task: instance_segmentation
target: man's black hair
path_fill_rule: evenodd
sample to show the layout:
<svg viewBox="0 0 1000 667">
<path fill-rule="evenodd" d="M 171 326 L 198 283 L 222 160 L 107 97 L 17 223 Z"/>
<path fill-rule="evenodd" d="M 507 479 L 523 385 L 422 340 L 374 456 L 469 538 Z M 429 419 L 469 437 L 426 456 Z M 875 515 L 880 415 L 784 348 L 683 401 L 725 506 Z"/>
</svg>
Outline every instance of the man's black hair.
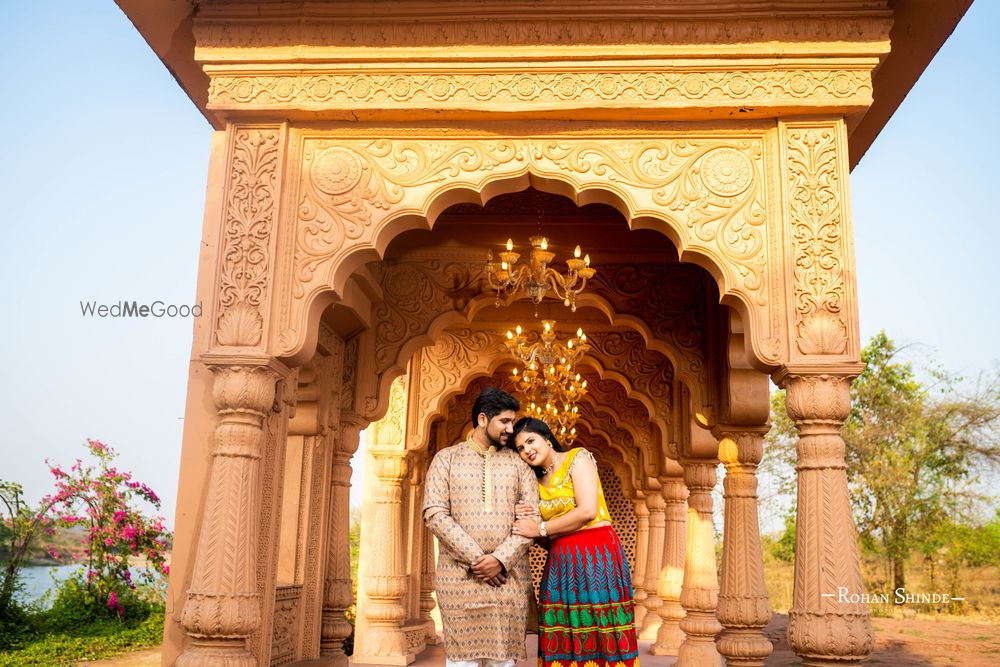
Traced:
<svg viewBox="0 0 1000 667">
<path fill-rule="evenodd" d="M 519 411 L 519 404 L 516 398 L 507 392 L 495 387 L 486 387 L 478 395 L 473 405 L 471 419 L 473 427 L 478 427 L 478 416 L 481 412 L 486 415 L 488 421 L 492 419 L 505 410 L 511 410 L 515 412 Z"/>
</svg>

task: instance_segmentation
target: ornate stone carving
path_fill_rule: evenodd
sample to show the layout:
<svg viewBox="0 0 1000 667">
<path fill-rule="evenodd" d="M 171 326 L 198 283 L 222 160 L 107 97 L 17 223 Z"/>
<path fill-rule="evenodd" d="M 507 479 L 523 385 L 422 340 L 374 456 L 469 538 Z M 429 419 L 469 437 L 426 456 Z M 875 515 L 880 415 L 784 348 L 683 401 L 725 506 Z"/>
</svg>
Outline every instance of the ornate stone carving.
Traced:
<svg viewBox="0 0 1000 667">
<path fill-rule="evenodd" d="M 692 387 L 707 386 L 709 381 L 709 315 L 710 303 L 705 273 L 696 267 L 678 264 L 674 265 L 603 265 L 592 280 L 595 292 L 609 294 L 617 315 L 629 315 L 646 323 L 655 338 L 668 343 L 676 360 L 678 375 L 686 379 Z"/>
<path fill-rule="evenodd" d="M 609 439 L 608 446 L 620 455 L 627 469 L 630 484 L 634 485 L 643 474 L 643 463 L 654 457 L 655 453 L 649 451 L 649 443 L 637 443 L 630 429 L 641 428 L 643 421 L 637 425 L 629 424 L 618 410 L 617 404 L 606 400 L 596 393 L 589 395 L 578 404 L 580 412 L 579 423 L 586 424 L 591 433 L 601 433 Z"/>
<path fill-rule="evenodd" d="M 763 667 L 765 659 L 772 653 L 772 645 L 762 632 L 772 617 L 765 583 L 758 517 L 756 470 L 763 453 L 763 440 L 767 427 L 756 429 L 720 426 L 712 432 L 719 438 L 719 458 L 726 467 L 725 488 L 725 518 L 721 581 L 717 617 L 724 627 L 723 635 L 717 642 L 719 651 L 726 659 L 726 665 L 734 667 Z"/>
<path fill-rule="evenodd" d="M 233 132 L 230 148 L 229 174 L 223 227 L 218 299 L 216 309 L 216 341 L 218 345 L 248 347 L 260 345 L 262 339 L 270 270 L 272 233 L 275 221 L 277 179 L 281 154 L 281 132 L 279 127 L 248 128 L 237 127 Z"/>
<path fill-rule="evenodd" d="M 787 226 L 792 245 L 792 290 L 795 343 L 799 356 L 856 354 L 856 344 L 851 334 L 853 286 L 848 277 L 853 268 L 853 259 L 849 245 L 850 231 L 846 200 L 846 141 L 843 137 L 840 121 L 821 123 L 788 123 L 783 125 Z"/>
<path fill-rule="evenodd" d="M 388 410 L 383 418 L 371 425 L 375 432 L 374 441 L 377 446 L 400 446 L 403 442 L 408 385 L 406 375 L 401 375 L 394 380 L 391 386 Z"/>
<path fill-rule="evenodd" d="M 650 415 L 645 406 L 637 400 L 627 397 L 623 386 L 613 380 L 587 376 L 594 405 L 612 405 L 619 416 L 617 423 L 632 424 L 637 436 L 640 456 L 636 462 L 638 471 L 644 476 L 655 477 L 660 474 L 660 462 L 665 454 L 660 446 L 662 438 L 666 437 L 666 426 L 663 419 L 655 415 Z M 648 433 L 641 428 L 644 424 L 655 431 L 657 427 L 652 424 L 661 424 L 661 438 L 649 438 Z"/>
<path fill-rule="evenodd" d="M 705 15 L 713 10 L 708 3 L 702 5 L 704 14 L 700 16 L 689 7 L 665 5 L 631 10 L 625 5 L 616 7 L 617 16 L 572 15 L 582 10 L 579 3 L 565 3 L 562 7 L 552 6 L 549 15 L 534 11 L 531 17 L 511 15 L 508 5 L 476 3 L 476 18 L 459 16 L 419 20 L 410 14 L 395 17 L 390 13 L 376 20 L 344 12 L 340 5 L 319 8 L 327 14 L 305 22 L 298 18 L 270 17 L 266 23 L 249 16 L 234 20 L 208 4 L 200 11 L 194 29 L 199 51 L 215 61 L 235 49 L 270 49 L 281 46 L 340 49 L 344 47 L 397 47 L 494 45 L 534 47 L 540 45 L 579 44 L 605 46 L 615 44 L 673 45 L 742 44 L 757 42 L 859 42 L 878 43 L 887 39 L 892 20 L 884 5 L 856 7 L 857 14 L 836 17 L 771 14 L 741 16 L 738 21 L 728 21 Z"/>
<path fill-rule="evenodd" d="M 873 102 L 870 64 L 853 67 L 774 67 L 747 68 L 713 67 L 639 68 L 629 71 L 600 68 L 593 71 L 568 70 L 552 72 L 484 72 L 470 73 L 437 67 L 427 72 L 376 71 L 355 69 L 311 68 L 308 72 L 271 74 L 211 67 L 208 108 L 215 110 L 255 108 L 276 109 L 400 108 L 425 109 L 430 103 L 436 108 L 466 109 L 495 104 L 542 106 L 571 103 L 576 107 L 619 108 L 654 103 L 657 109 L 679 108 L 689 113 L 693 107 L 783 107 L 806 101 L 812 106 L 867 107 Z M 738 179 L 720 188 L 719 194 L 739 191 Z M 361 164 L 353 157 L 345 163 L 338 163 L 337 167 L 357 166 L 360 179 Z M 747 187 L 752 179 L 746 172 L 742 186 Z M 710 171 L 705 177 L 722 176 Z"/>
<path fill-rule="evenodd" d="M 261 623 L 261 603 L 255 570 L 258 551 L 258 526 L 261 504 L 260 473 L 265 419 L 274 406 L 275 386 L 279 376 L 271 367 L 261 365 L 214 366 L 213 399 L 220 418 L 214 433 L 213 461 L 192 580 L 181 615 L 181 622 L 193 642 L 176 661 L 180 667 L 210 667 L 223 657 L 229 666 L 256 667 L 256 658 L 247 650 L 246 641 Z"/>
<path fill-rule="evenodd" d="M 384 302 L 374 309 L 373 316 L 376 322 L 376 369 L 381 374 L 400 362 L 398 357 L 401 346 L 414 337 L 427 334 L 431 323 L 439 316 L 447 312 L 462 309 L 474 295 L 479 293 L 479 277 L 482 266 L 477 264 L 431 260 L 419 262 L 398 262 L 385 265 L 381 284 L 384 296 Z"/>
<path fill-rule="evenodd" d="M 323 290 L 341 290 L 348 274 L 343 269 L 347 256 L 390 240 L 406 216 L 423 216 L 436 197 L 451 187 L 480 191 L 486 183 L 505 178 L 520 178 L 526 172 L 567 183 L 577 191 L 593 189 L 613 191 L 635 217 L 661 221 L 663 232 L 676 241 L 681 252 L 697 251 L 697 257 L 710 258 L 729 294 L 739 297 L 757 316 L 749 324 L 756 340 L 780 339 L 783 335 L 763 313 L 766 306 L 783 304 L 766 268 L 773 243 L 766 225 L 767 196 L 764 133 L 749 133 L 722 137 L 658 134 L 582 138 L 571 135 L 500 140 L 478 136 L 462 138 L 388 136 L 374 140 L 301 132 L 296 135 L 301 143 L 293 273 L 295 283 L 290 307 L 282 310 L 282 353 L 291 354 L 303 343 L 308 305 Z M 426 334 L 433 318 L 450 311 L 461 311 L 478 292 L 479 263 L 402 262 L 388 266 L 382 280 L 385 302 L 375 309 L 378 373 L 400 363 L 399 352 L 403 343 Z M 678 330 L 660 325 L 688 355 L 685 371 L 703 375 L 704 358 L 694 355 L 699 345 L 691 325 Z M 668 294 L 691 281 L 662 286 L 657 294 Z"/>
<path fill-rule="evenodd" d="M 687 540 L 683 584 L 680 601 L 686 614 L 679 624 L 686 636 L 678 651 L 678 665 L 684 667 L 722 667 L 722 659 L 716 647 L 715 636 L 722 628 L 716 617 L 719 589 L 715 564 L 715 548 L 711 493 L 715 485 L 717 461 L 701 459 L 689 459 L 684 461 L 684 482 L 688 490 L 688 507 Z"/>
<path fill-rule="evenodd" d="M 789 642 L 806 665 L 857 664 L 871 651 L 874 643 L 867 604 L 845 601 L 834 595 L 843 586 L 852 595 L 863 593 L 856 530 L 851 512 L 844 456 L 845 446 L 839 430 L 850 411 L 849 384 L 862 368 L 858 364 L 824 368 L 825 373 L 815 368 L 800 371 L 787 368 L 775 375 L 775 382 L 786 389 L 788 415 L 795 421 L 800 434 L 797 450 L 798 490 L 796 513 L 796 554 L 793 599 L 788 632 Z"/>
<path fill-rule="evenodd" d="M 424 637 L 426 644 L 438 644 L 438 638 L 435 623 L 431 615 L 436 603 L 433 594 L 435 590 L 436 565 L 435 556 L 435 538 L 426 527 L 419 528 L 424 531 L 423 540 L 423 552 L 421 561 L 420 596 L 419 604 L 420 610 L 419 618 L 425 622 L 425 628 Z"/>
<path fill-rule="evenodd" d="M 340 404 L 342 412 L 357 412 L 357 397 L 358 385 L 357 378 L 359 358 L 360 336 L 355 336 L 344 343 L 344 353 L 340 399 Z"/>
<path fill-rule="evenodd" d="M 299 616 L 301 587 L 296 585 L 277 587 L 275 596 L 274 617 L 272 636 L 272 644 L 270 665 L 274 667 L 289 664 L 295 660 L 296 639 Z"/>
<path fill-rule="evenodd" d="M 588 335 L 588 339 L 594 351 L 607 370 L 613 370 L 622 374 L 634 389 L 648 396 L 655 406 L 659 417 L 666 420 L 672 412 L 671 386 L 673 381 L 674 369 L 669 360 L 660 353 L 647 349 L 645 342 L 641 335 L 633 330 L 594 332 Z"/>
<path fill-rule="evenodd" d="M 495 357 L 503 353 L 503 340 L 500 334 L 489 331 L 479 331 L 467 328 L 444 331 L 432 346 L 423 349 L 419 358 L 418 374 L 419 382 L 416 405 L 416 417 L 410 425 L 410 443 L 414 446 L 423 442 L 424 435 L 428 430 L 431 419 L 441 407 L 441 399 L 446 393 L 461 389 L 460 382 L 465 374 L 474 369 L 486 368 Z"/>
</svg>

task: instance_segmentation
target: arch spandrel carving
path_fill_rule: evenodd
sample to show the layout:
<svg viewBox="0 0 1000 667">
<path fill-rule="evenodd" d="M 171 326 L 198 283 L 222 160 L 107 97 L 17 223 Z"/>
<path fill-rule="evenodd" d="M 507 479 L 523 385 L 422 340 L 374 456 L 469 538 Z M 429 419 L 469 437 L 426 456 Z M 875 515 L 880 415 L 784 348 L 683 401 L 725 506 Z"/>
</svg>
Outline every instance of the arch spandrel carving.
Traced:
<svg viewBox="0 0 1000 667">
<path fill-rule="evenodd" d="M 433 345 L 422 349 L 417 356 L 413 405 L 411 409 L 413 417 L 408 436 L 408 447 L 421 448 L 430 431 L 431 423 L 451 397 L 461 392 L 470 379 L 478 375 L 492 375 L 495 367 L 505 361 L 512 360 L 503 350 L 503 338 L 498 332 L 463 328 L 444 331 Z"/>
<path fill-rule="evenodd" d="M 609 411 L 599 411 L 589 400 L 580 404 L 581 414 L 579 423 L 583 424 L 591 434 L 602 436 L 606 441 L 609 448 L 617 452 L 628 471 L 631 486 L 635 486 L 643 476 L 643 469 L 651 454 L 648 450 L 636 445 L 632 432 L 625 426 L 616 421 Z"/>
<path fill-rule="evenodd" d="M 767 132 L 659 134 L 626 132 L 593 138 L 559 135 L 500 140 L 476 135 L 462 138 L 391 136 L 377 140 L 300 130 L 294 133 L 302 159 L 291 171 L 296 212 L 294 221 L 290 303 L 281 308 L 278 343 L 282 356 L 298 355 L 306 341 L 312 302 L 331 290 L 341 294 L 350 274 L 362 263 L 381 256 L 391 239 L 407 229 L 430 227 L 434 216 L 448 204 L 449 192 L 490 192 L 490 196 L 525 188 L 525 179 L 547 192 L 556 187 L 576 201 L 603 201 L 619 208 L 635 226 L 656 228 L 674 241 L 683 259 L 705 266 L 720 284 L 720 293 L 744 306 L 761 363 L 775 364 L 784 334 L 767 315 L 768 309 L 783 308 L 782 283 L 771 280 L 767 271 L 776 240 L 767 223 L 771 203 L 765 181 Z"/>
<path fill-rule="evenodd" d="M 600 361 L 605 371 L 615 371 L 621 374 L 633 389 L 645 395 L 653 404 L 655 411 L 654 415 L 666 418 L 670 415 L 672 402 L 671 388 L 674 378 L 674 367 L 666 357 L 655 351 L 648 349 L 642 336 L 635 331 L 596 331 L 587 336 L 592 348 L 591 358 Z"/>
</svg>

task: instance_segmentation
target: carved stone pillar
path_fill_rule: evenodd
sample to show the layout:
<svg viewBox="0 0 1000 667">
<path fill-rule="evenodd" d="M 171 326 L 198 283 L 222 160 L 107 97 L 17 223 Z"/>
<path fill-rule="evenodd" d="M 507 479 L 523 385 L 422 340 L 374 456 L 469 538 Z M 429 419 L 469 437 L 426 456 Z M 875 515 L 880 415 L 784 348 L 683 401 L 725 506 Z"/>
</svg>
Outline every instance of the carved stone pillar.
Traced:
<svg viewBox="0 0 1000 667">
<path fill-rule="evenodd" d="M 661 479 L 662 494 L 665 502 L 664 553 L 658 592 L 661 599 L 661 604 L 658 610 L 661 622 L 652 651 L 653 655 L 676 655 L 686 636 L 679 626 L 686 613 L 680 602 L 684 578 L 687 516 L 687 489 L 682 479 L 678 478 Z"/>
<path fill-rule="evenodd" d="M 428 645 L 436 644 L 438 640 L 435 624 L 431 616 L 431 612 L 436 605 L 434 598 L 436 565 L 435 556 L 435 539 L 428 529 L 424 527 L 421 581 L 419 605 L 420 605 L 420 619 L 426 623 L 425 640 Z"/>
<path fill-rule="evenodd" d="M 724 483 L 725 512 L 721 583 L 717 617 L 725 629 L 718 643 L 719 652 L 726 657 L 729 667 L 761 667 L 774 648 L 763 632 L 771 615 L 765 583 L 758 517 L 756 469 L 762 457 L 763 439 L 768 427 L 754 428 L 718 426 L 714 431 L 719 440 L 719 457 L 727 471 Z"/>
<path fill-rule="evenodd" d="M 368 601 L 365 613 L 369 628 L 359 647 L 364 653 L 352 656 L 354 663 L 405 665 L 413 661 L 416 656 L 408 653 L 406 636 L 402 629 L 407 613 L 403 602 L 408 588 L 408 578 L 405 573 L 403 547 L 400 537 L 403 530 L 403 507 L 402 484 L 408 473 L 408 459 L 405 451 L 372 449 L 376 482 L 372 492 L 375 496 L 375 533 L 373 537 L 373 558 L 365 584 Z"/>
<path fill-rule="evenodd" d="M 177 659 L 178 667 L 256 667 L 256 660 L 247 647 L 247 638 L 259 627 L 261 620 L 261 602 L 256 583 L 256 569 L 258 565 L 258 533 L 261 502 L 260 475 L 265 415 L 275 408 L 276 383 L 281 376 L 265 359 L 246 360 L 242 365 L 214 365 L 213 399 L 220 419 L 213 435 L 214 445 L 203 522 L 201 526 L 192 580 L 180 621 L 193 641 Z"/>
<path fill-rule="evenodd" d="M 644 589 L 645 570 L 649 541 L 649 512 L 644 498 L 634 499 L 636 522 L 636 539 L 633 583 L 635 607 L 635 624 L 638 631 L 641 627 L 642 621 L 647 611 L 643 603 L 647 595 Z"/>
<path fill-rule="evenodd" d="M 861 369 L 856 366 L 840 371 L 812 369 L 807 374 L 784 369 L 775 376 L 775 381 L 787 390 L 787 410 L 800 432 L 797 450 L 798 489 L 796 515 L 796 551 L 793 598 L 788 631 L 789 642 L 806 667 L 820 667 L 858 663 L 871 652 L 874 643 L 867 604 L 847 601 L 863 592 L 856 532 L 849 500 L 844 454 L 846 449 L 839 430 L 850 411 L 849 383 Z M 843 589 L 848 595 L 837 595 Z"/>
<path fill-rule="evenodd" d="M 658 593 L 658 584 L 663 555 L 664 537 L 664 511 L 665 505 L 662 494 L 657 490 L 647 491 L 646 505 L 649 512 L 649 545 L 647 551 L 646 564 L 643 587 L 646 593 L 643 605 L 646 610 L 639 632 L 642 639 L 654 639 L 660 623 L 660 618 L 657 612 L 661 602 Z"/>
<path fill-rule="evenodd" d="M 348 664 L 348 658 L 343 650 L 343 642 L 351 633 L 352 627 L 345 617 L 345 612 L 353 602 L 352 582 L 350 574 L 350 513 L 351 443 L 356 447 L 358 438 L 359 424 L 347 423 L 341 426 L 340 442 L 332 457 L 330 508 L 331 519 L 327 549 L 327 566 L 325 578 L 320 654 L 329 666 L 341 667 Z M 344 451 L 346 443 L 348 451 Z"/>
<path fill-rule="evenodd" d="M 684 481 L 688 490 L 688 515 L 686 555 L 683 586 L 680 601 L 686 613 L 679 626 L 687 636 L 678 651 L 678 667 L 721 667 L 722 661 L 715 644 L 715 637 L 722 627 L 716 618 L 719 590 L 717 577 L 713 519 L 713 502 L 711 493 L 715 485 L 717 461 L 705 459 L 688 459 L 683 462 L 684 470 Z"/>
</svg>

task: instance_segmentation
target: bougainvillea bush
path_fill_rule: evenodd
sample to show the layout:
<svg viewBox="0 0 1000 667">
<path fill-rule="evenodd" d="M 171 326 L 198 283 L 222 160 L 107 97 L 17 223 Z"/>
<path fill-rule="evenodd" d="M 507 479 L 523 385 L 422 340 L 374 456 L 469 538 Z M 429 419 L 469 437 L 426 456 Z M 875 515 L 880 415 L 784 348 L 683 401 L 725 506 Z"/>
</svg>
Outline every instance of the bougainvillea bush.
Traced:
<svg viewBox="0 0 1000 667">
<path fill-rule="evenodd" d="M 56 491 L 51 511 L 57 524 L 67 527 L 80 527 L 84 529 L 83 546 L 86 559 L 77 586 L 91 607 L 106 608 L 109 613 L 120 616 L 126 612 L 125 600 L 132 598 L 138 583 L 152 584 L 159 575 L 166 576 L 169 572 L 166 557 L 170 536 L 164 525 L 162 517 L 146 515 L 140 506 L 140 501 L 159 511 L 160 499 L 148 486 L 133 479 L 132 474 L 114 467 L 115 451 L 98 440 L 87 440 L 87 448 L 94 462 L 77 460 L 68 470 L 48 462 L 55 481 Z M 145 563 L 145 568 L 134 570 L 129 567 Z M 59 560 L 61 553 L 50 551 L 52 557 Z"/>
<path fill-rule="evenodd" d="M 5 510 L 0 537 L 4 544 L 1 555 L 17 557 L 12 567 L 3 567 L 0 593 L 6 592 L 8 603 L 0 612 L 0 666 L 54 664 L 86 657 L 91 658 L 158 643 L 162 631 L 165 583 L 169 570 L 166 562 L 171 536 L 159 515 L 160 500 L 154 491 L 115 466 L 116 451 L 98 440 L 87 440 L 87 461 L 77 459 L 68 469 L 47 460 L 56 487 L 32 510 L 24 501 L 21 486 L 0 481 L 0 512 Z M 66 580 L 55 583 L 49 594 L 50 605 L 34 604 L 24 607 L 10 595 L 16 588 L 17 571 L 29 546 L 36 551 L 44 546 L 52 562 L 81 562 L 81 568 Z M 62 537 L 81 535 L 82 546 L 71 555 L 51 542 L 58 528 Z"/>
</svg>

